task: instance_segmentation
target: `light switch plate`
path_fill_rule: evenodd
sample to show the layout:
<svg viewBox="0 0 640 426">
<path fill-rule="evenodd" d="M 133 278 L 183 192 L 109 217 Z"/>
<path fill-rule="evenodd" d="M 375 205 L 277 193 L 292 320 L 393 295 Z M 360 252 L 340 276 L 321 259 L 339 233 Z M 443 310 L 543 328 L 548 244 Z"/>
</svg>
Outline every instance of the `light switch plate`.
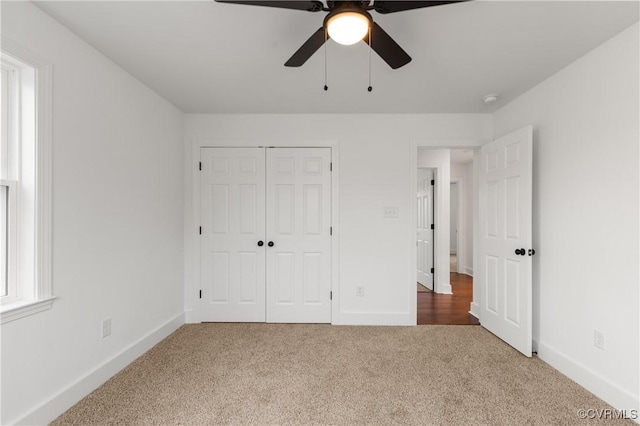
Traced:
<svg viewBox="0 0 640 426">
<path fill-rule="evenodd" d="M 385 207 L 383 213 L 383 217 L 386 218 L 398 218 L 398 208 L 396 207 Z"/>
</svg>

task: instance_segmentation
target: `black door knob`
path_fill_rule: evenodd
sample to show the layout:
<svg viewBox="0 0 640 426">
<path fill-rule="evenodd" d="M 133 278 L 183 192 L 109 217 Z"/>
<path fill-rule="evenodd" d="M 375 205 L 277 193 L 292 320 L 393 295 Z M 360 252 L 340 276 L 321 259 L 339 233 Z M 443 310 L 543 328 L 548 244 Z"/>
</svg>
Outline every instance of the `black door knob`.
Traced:
<svg viewBox="0 0 640 426">
<path fill-rule="evenodd" d="M 268 244 L 269 247 L 273 247 L 274 245 L 275 244 L 271 241 L 269 241 Z"/>
<path fill-rule="evenodd" d="M 529 249 L 528 251 L 528 255 L 531 256 L 535 255 L 535 250 L 533 249 Z"/>
<path fill-rule="evenodd" d="M 256 244 L 261 247 L 264 245 L 264 242 L 262 241 L 260 241 Z"/>
<path fill-rule="evenodd" d="M 524 256 L 526 252 L 524 248 L 520 248 L 522 249 L 517 249 L 515 250 L 515 254 L 518 255 Z"/>
</svg>

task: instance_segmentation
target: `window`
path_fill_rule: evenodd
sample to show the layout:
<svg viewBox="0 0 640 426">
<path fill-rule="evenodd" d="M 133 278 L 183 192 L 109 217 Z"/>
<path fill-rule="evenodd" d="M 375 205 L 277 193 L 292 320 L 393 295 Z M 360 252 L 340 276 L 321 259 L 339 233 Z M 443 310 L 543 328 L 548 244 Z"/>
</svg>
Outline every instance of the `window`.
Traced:
<svg viewBox="0 0 640 426">
<path fill-rule="evenodd" d="M 0 161 L 0 297 L 3 304 L 12 302 L 17 299 L 15 256 L 17 246 L 15 237 L 16 233 L 16 194 L 18 187 L 16 179 L 17 174 L 15 157 L 17 153 L 16 132 L 19 120 L 18 85 L 17 78 L 19 74 L 14 66 L 3 60 L 1 67 L 1 128 Z"/>
<path fill-rule="evenodd" d="M 52 300 L 50 265 L 50 108 L 51 68 L 42 61 L 4 39 L 0 56 L 1 73 L 0 104 L 1 125 L 0 130 L 0 324 L 51 308 Z"/>
</svg>

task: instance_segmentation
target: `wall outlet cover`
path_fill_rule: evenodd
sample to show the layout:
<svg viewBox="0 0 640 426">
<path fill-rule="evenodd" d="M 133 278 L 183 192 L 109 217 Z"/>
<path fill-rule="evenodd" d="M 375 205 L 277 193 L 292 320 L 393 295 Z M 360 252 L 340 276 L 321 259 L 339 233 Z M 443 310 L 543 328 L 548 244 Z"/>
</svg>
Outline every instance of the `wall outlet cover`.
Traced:
<svg viewBox="0 0 640 426">
<path fill-rule="evenodd" d="M 605 348 L 605 336 L 603 332 L 595 328 L 594 333 L 594 346 L 600 349 L 604 350 Z"/>
<path fill-rule="evenodd" d="M 111 319 L 109 318 L 102 320 L 102 338 L 104 338 L 110 335 L 111 333 Z"/>
</svg>

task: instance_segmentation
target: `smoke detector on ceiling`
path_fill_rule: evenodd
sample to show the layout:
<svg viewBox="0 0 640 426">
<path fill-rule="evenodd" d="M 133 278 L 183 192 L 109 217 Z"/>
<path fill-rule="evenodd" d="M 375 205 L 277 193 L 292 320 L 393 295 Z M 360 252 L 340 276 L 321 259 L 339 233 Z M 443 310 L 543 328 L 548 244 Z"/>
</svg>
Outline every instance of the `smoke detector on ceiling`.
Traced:
<svg viewBox="0 0 640 426">
<path fill-rule="evenodd" d="M 488 94 L 490 95 L 486 95 L 483 97 L 483 101 L 485 104 L 489 104 L 497 101 L 498 99 L 498 95 L 494 94 Z"/>
</svg>

